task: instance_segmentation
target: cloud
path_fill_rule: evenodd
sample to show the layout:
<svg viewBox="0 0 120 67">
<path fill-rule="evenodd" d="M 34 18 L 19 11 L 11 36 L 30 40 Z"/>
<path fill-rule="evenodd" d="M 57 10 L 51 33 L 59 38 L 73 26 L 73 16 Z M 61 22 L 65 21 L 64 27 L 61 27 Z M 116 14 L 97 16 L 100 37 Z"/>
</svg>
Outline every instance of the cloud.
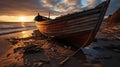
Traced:
<svg viewBox="0 0 120 67">
<path fill-rule="evenodd" d="M 76 11 L 78 7 L 78 5 L 81 5 L 80 1 L 82 0 L 74 0 L 76 1 L 70 0 L 64 0 L 66 1 L 62 0 L 28 0 L 30 1 L 26 0 L 1 0 L 0 3 L 1 7 L 0 5 L 0 15 L 8 15 L 12 16 L 24 14 L 22 15 L 34 15 L 38 12 L 40 12 L 40 14 L 44 15 L 48 15 L 48 12 L 51 11 L 51 14 L 54 15 L 59 15 L 64 13 L 68 13 L 72 11 L 71 10 L 75 9 Z"/>
<path fill-rule="evenodd" d="M 87 6 L 88 8 L 92 8 L 101 3 L 103 1 L 101 0 L 87 0 Z"/>
<path fill-rule="evenodd" d="M 44 0 L 40 1 L 45 5 L 42 6 L 47 7 L 53 8 L 55 4 L 56 6 L 57 2 L 58 4 L 60 0 Z"/>
<path fill-rule="evenodd" d="M 108 15 L 113 14 L 119 7 L 120 9 L 120 0 L 111 0 L 111 3 L 110 4 L 106 15 Z"/>
<path fill-rule="evenodd" d="M 19 14 L 25 14 L 25 15 L 28 15 L 35 12 L 37 8 L 37 1 L 29 0 L 29 2 L 26 1 L 25 0 L 1 0 L 0 3 L 1 6 L 0 6 L 0 9 L 1 11 L 0 11 L 0 15 L 19 15 Z M 35 4 L 34 4 L 35 3 Z M 34 5 L 33 4 L 34 4 Z M 36 5 L 35 5 L 36 4 Z"/>
<path fill-rule="evenodd" d="M 80 4 L 81 6 L 81 0 L 64 0 L 64 3 L 68 5 L 69 6 L 74 6 L 75 7 Z"/>
<path fill-rule="evenodd" d="M 37 12 L 40 12 L 41 15 L 46 16 L 47 16 L 49 11 L 52 13 L 50 14 L 54 16 L 56 15 L 60 15 L 74 12 L 79 11 L 85 10 L 93 8 L 97 5 L 103 1 L 104 0 L 85 0 L 87 1 L 87 5 L 83 5 L 85 4 L 81 2 L 84 0 L 1 0 L 0 3 L 0 15 L 6 15 L 10 16 L 25 15 L 29 16 L 33 15 L 33 16 L 37 14 Z M 120 7 L 120 0 L 112 0 L 108 10 L 107 14 L 109 14 L 113 13 L 116 9 Z M 83 7 L 84 6 L 86 7 Z"/>
<path fill-rule="evenodd" d="M 67 10 L 69 7 L 69 6 L 63 3 L 60 3 L 56 5 L 56 8 L 61 12 L 67 12 Z"/>
<path fill-rule="evenodd" d="M 48 15 L 48 8 L 43 6 L 43 4 L 41 0 L 1 0 L 0 3 L 0 15 L 17 16 L 15 15 L 28 15 L 26 16 L 32 15 L 36 15 L 38 11 L 39 12 L 40 12 L 41 15 L 46 15 L 44 16 Z M 56 15 L 58 12 L 55 12 Z M 52 12 L 54 12 L 53 10 Z"/>
<path fill-rule="evenodd" d="M 39 2 L 43 5 L 40 6 L 44 9 L 41 9 L 48 13 L 50 11 L 52 15 L 59 15 L 60 13 L 61 12 L 57 11 L 57 6 L 56 8 L 57 4 L 58 4 L 62 1 L 60 0 L 42 0 Z"/>
<path fill-rule="evenodd" d="M 82 10 L 86 10 L 91 9 L 95 7 L 101 3 L 102 2 L 104 1 L 102 0 L 86 0 L 86 3 L 82 9 Z"/>
<path fill-rule="evenodd" d="M 42 2 L 45 8 L 47 8 L 52 11 L 59 12 L 59 14 L 65 14 L 77 11 L 78 10 L 80 10 L 82 5 L 81 0 L 42 0 Z"/>
<path fill-rule="evenodd" d="M 67 10 L 65 11 L 69 13 L 72 12 L 80 11 L 82 6 L 81 0 L 64 0 L 63 2 L 66 6 L 68 8 L 64 8 Z"/>
</svg>

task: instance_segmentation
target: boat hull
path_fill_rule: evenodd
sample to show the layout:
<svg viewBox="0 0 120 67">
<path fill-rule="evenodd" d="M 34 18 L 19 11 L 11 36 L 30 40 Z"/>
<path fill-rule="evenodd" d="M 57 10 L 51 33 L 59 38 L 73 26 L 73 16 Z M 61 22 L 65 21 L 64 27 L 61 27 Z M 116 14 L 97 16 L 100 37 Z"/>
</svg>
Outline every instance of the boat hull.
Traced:
<svg viewBox="0 0 120 67">
<path fill-rule="evenodd" d="M 82 47 L 84 45 L 85 46 L 89 45 L 84 43 L 87 42 L 87 41 L 89 37 L 92 32 L 93 28 L 87 27 L 83 30 L 79 29 L 81 28 L 74 27 L 74 30 L 73 28 L 71 29 L 68 25 L 68 29 L 67 26 L 63 25 L 62 23 L 58 25 L 61 27 L 55 27 L 55 25 L 53 29 L 53 26 L 49 26 L 45 24 L 45 25 L 40 22 L 36 22 L 36 25 L 39 31 L 43 34 L 49 37 L 55 38 L 68 42 L 73 43 L 75 47 Z"/>
</svg>

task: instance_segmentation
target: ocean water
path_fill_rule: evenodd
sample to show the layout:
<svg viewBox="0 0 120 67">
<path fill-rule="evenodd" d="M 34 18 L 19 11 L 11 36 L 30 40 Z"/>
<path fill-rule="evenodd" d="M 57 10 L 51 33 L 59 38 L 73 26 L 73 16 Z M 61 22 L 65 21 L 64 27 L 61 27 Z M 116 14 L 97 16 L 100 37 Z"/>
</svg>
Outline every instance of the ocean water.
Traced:
<svg viewBox="0 0 120 67">
<path fill-rule="evenodd" d="M 0 35 L 2 35 L 16 32 L 23 31 L 27 30 L 36 29 L 35 24 L 34 22 L 0 22 Z"/>
</svg>

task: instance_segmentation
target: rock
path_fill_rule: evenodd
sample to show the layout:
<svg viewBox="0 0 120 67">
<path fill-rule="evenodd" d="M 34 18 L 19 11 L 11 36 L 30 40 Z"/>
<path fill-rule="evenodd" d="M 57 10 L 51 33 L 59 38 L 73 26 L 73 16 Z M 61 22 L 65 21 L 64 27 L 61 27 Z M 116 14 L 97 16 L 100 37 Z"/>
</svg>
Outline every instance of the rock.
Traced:
<svg viewBox="0 0 120 67">
<path fill-rule="evenodd" d="M 93 42 L 97 42 L 98 40 L 99 39 L 94 39 Z"/>
<path fill-rule="evenodd" d="M 8 57 L 12 54 L 9 53 L 9 55 L 8 53 L 6 57 Z"/>
<path fill-rule="evenodd" d="M 44 50 L 37 45 L 30 45 L 25 47 L 24 48 L 24 54 L 32 54 L 43 51 Z"/>
<path fill-rule="evenodd" d="M 24 47 L 19 47 L 14 49 L 14 53 L 18 52 L 19 51 L 24 49 Z"/>
</svg>

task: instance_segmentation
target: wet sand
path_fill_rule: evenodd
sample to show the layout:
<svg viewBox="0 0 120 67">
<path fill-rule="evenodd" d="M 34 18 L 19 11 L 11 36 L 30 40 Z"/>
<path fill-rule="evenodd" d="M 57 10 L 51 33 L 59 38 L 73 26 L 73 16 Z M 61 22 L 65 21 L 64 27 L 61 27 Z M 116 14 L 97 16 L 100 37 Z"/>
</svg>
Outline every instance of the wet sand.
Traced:
<svg viewBox="0 0 120 67">
<path fill-rule="evenodd" d="M 74 53 L 76 51 L 69 45 L 67 45 L 63 43 L 57 42 L 59 41 L 52 40 L 48 38 L 42 37 L 41 36 L 33 37 L 33 35 L 31 35 L 33 30 L 29 30 L 31 31 L 24 31 L 16 33 L 12 33 L 7 35 L 0 36 L 0 56 L 0 67 L 120 67 L 120 63 L 119 65 L 120 59 L 120 40 L 118 39 L 112 39 L 101 37 L 97 37 L 95 41 L 88 46 L 84 48 L 81 48 L 81 51 L 78 51 L 80 52 L 65 63 L 62 65 L 60 65 L 60 62 L 64 60 L 67 57 Z"/>
</svg>

